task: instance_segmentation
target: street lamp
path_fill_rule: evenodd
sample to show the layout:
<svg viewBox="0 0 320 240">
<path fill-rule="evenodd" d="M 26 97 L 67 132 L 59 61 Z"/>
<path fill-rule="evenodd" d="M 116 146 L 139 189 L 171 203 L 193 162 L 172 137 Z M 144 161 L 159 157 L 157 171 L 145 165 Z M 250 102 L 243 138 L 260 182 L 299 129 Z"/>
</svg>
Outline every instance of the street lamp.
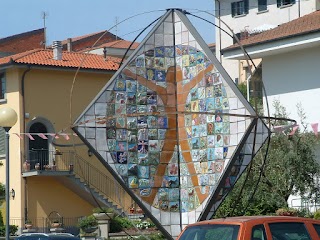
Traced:
<svg viewBox="0 0 320 240">
<path fill-rule="evenodd" d="M 9 203 L 10 199 L 10 195 L 9 180 L 10 182 L 9 173 L 9 130 L 10 130 L 12 126 L 14 126 L 17 121 L 17 114 L 12 108 L 8 107 L 2 107 L 4 108 L 0 108 L 0 127 L 4 127 L 6 137 L 5 138 L 5 143 L 6 163 L 6 189 L 5 187 L 6 213 L 6 240 L 9 240 L 9 232 L 10 222 L 9 224 L 10 215 L 9 210 L 10 212 Z"/>
</svg>

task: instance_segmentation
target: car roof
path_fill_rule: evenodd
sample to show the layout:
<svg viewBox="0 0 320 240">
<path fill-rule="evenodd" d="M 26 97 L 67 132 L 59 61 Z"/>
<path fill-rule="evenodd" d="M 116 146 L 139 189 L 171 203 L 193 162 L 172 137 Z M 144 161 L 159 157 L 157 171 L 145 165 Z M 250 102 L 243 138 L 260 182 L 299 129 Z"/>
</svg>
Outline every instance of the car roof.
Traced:
<svg viewBox="0 0 320 240">
<path fill-rule="evenodd" d="M 22 234 L 15 239 L 18 240 L 24 240 L 31 239 L 29 240 L 42 239 L 61 239 L 59 240 L 67 239 L 65 240 L 79 239 L 79 238 L 74 236 L 74 235 L 67 233 L 48 233 L 50 234 L 44 233 L 24 233 L 26 234 Z"/>
<path fill-rule="evenodd" d="M 198 222 L 191 225 L 214 224 L 236 224 L 241 225 L 242 223 L 260 221 L 258 222 L 265 221 L 298 221 L 302 222 L 311 221 L 316 222 L 320 225 L 320 220 L 318 220 L 307 218 L 300 217 L 284 216 L 240 216 L 238 217 L 230 217 L 214 219 L 203 221 Z"/>
</svg>

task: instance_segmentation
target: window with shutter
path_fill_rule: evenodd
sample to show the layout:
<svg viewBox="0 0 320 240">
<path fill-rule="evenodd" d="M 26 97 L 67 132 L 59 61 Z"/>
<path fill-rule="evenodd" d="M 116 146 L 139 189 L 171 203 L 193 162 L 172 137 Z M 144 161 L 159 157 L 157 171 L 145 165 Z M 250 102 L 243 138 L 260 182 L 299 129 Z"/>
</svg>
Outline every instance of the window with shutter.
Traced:
<svg viewBox="0 0 320 240">
<path fill-rule="evenodd" d="M 5 72 L 0 72 L 0 99 L 5 99 L 6 97 L 6 77 Z"/>
<path fill-rule="evenodd" d="M 264 11 L 268 10 L 267 9 L 267 0 L 258 0 L 258 10 L 259 12 Z"/>
<path fill-rule="evenodd" d="M 249 10 L 249 0 L 242 0 L 244 1 L 233 2 L 231 3 L 231 7 L 232 17 L 234 17 L 236 16 L 248 14 Z"/>
<path fill-rule="evenodd" d="M 277 0 L 277 7 L 281 7 L 295 4 L 296 1 L 294 0 Z"/>
</svg>

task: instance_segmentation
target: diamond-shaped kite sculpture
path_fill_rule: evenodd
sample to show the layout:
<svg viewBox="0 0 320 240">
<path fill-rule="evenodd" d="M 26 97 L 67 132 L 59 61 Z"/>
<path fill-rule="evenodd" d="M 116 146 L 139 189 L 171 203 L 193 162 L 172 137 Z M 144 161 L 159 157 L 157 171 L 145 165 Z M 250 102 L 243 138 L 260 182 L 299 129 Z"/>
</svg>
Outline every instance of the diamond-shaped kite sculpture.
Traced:
<svg viewBox="0 0 320 240">
<path fill-rule="evenodd" d="M 73 128 L 84 142 L 93 150 L 97 157 L 164 234 L 169 239 L 177 236 L 186 225 L 198 221 L 212 218 L 217 208 L 270 134 L 269 128 L 257 117 L 252 107 L 248 103 L 182 11 L 177 9 L 170 9 L 162 17 L 138 47 L 76 121 Z"/>
</svg>

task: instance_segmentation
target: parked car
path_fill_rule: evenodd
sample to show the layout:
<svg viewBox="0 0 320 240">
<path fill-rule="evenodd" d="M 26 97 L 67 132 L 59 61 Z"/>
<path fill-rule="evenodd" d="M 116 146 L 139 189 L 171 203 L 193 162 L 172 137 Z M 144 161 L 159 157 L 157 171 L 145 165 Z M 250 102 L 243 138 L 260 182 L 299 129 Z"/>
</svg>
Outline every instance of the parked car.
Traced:
<svg viewBox="0 0 320 240">
<path fill-rule="evenodd" d="M 79 240 L 79 238 L 74 236 L 74 235 L 67 233 L 24 233 L 26 234 L 22 234 L 17 237 L 16 240 Z"/>
<path fill-rule="evenodd" d="M 187 226 L 178 237 L 177 240 L 253 240 L 320 240 L 320 220 L 316 220 L 308 218 L 281 216 L 244 216 L 242 217 L 229 217 L 220 219 L 216 219 L 198 222 Z"/>
</svg>

